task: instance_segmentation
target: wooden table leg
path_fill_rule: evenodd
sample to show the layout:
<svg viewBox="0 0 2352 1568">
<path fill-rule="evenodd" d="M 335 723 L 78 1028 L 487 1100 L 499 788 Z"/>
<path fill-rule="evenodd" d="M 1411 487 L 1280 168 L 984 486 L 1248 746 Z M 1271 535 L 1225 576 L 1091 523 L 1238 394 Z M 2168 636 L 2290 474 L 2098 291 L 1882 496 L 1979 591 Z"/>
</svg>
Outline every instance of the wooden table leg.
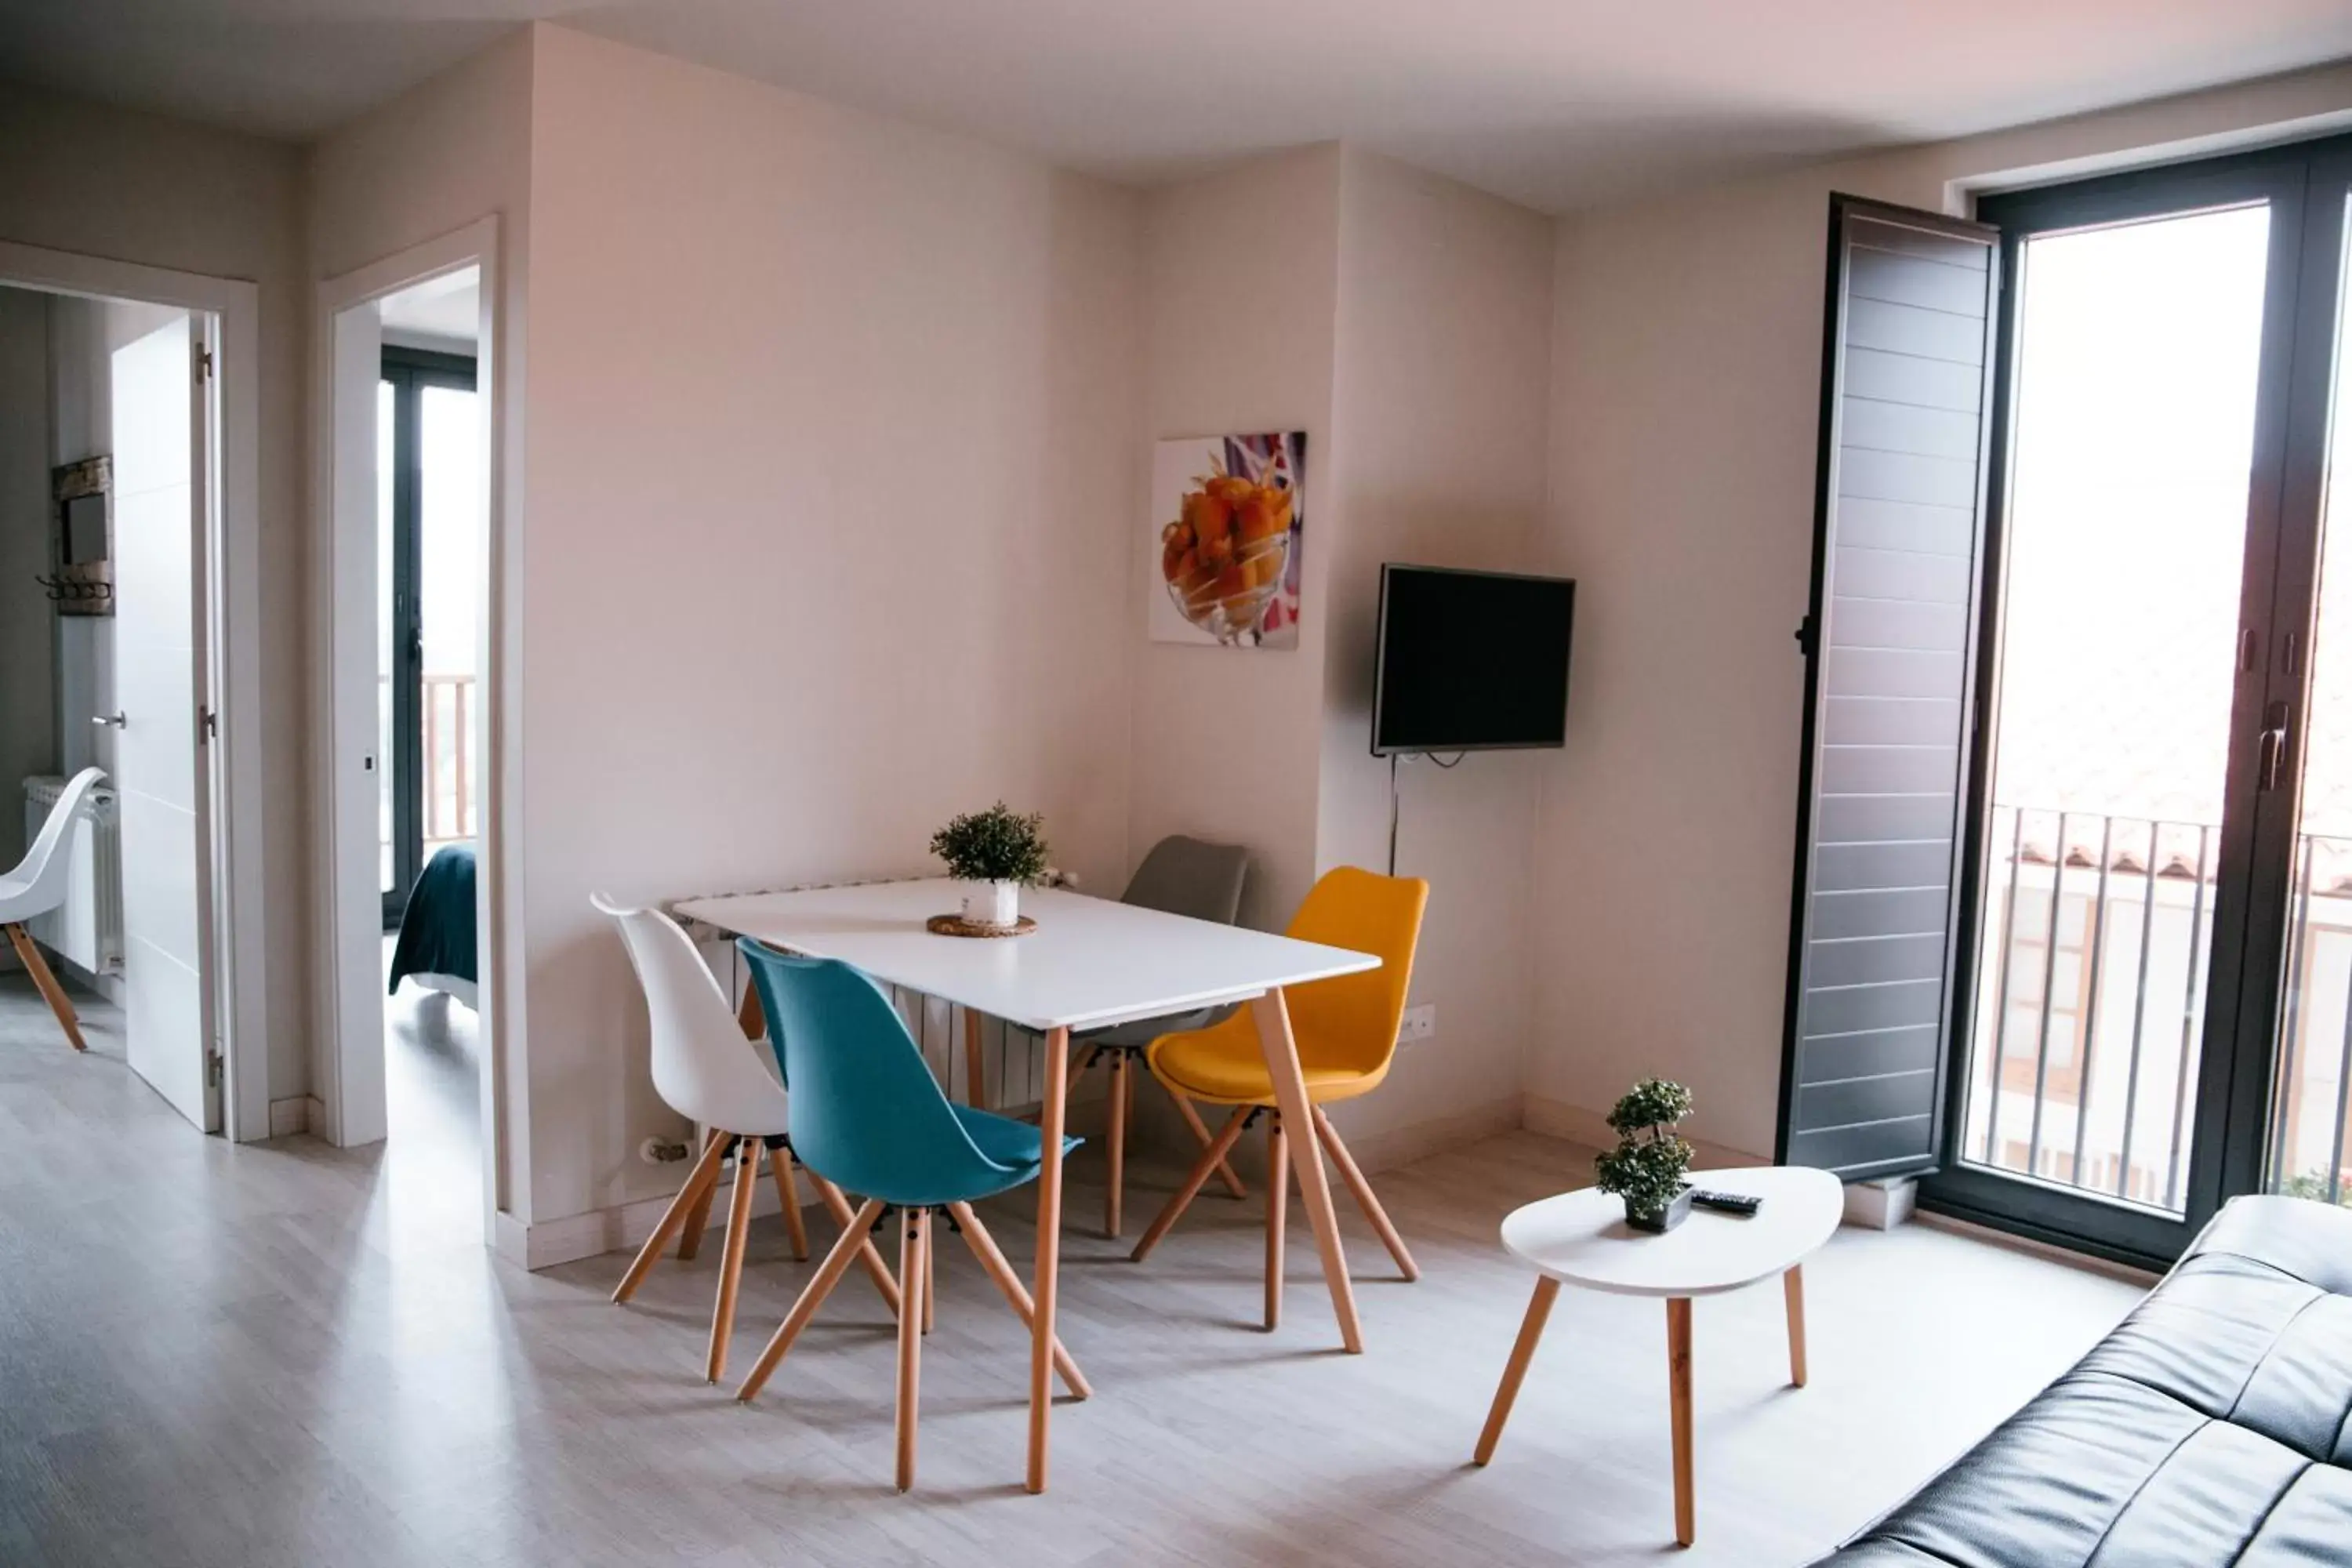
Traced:
<svg viewBox="0 0 2352 1568">
<path fill-rule="evenodd" d="M 1538 1276 L 1531 1300 L 1474 1455 L 1474 1462 L 1481 1467 L 1489 1463 L 1519 1392 L 1561 1285 L 1559 1280 L 1548 1275 Z"/>
<path fill-rule="evenodd" d="M 1345 1348 L 1352 1354 L 1363 1350 L 1360 1326 L 1318 1140 L 1311 1134 L 1313 1118 L 1283 995 L 1278 989 L 1253 1000 L 1251 1005 L 1282 1117 L 1288 1126 L 1309 1133 L 1287 1139 L 1291 1166 L 1298 1181 L 1301 1200 L 1316 1238 Z"/>
<path fill-rule="evenodd" d="M 1801 1264 L 1788 1269 L 1784 1275 L 1784 1289 L 1789 1342 L 1791 1386 L 1804 1388 L 1808 1379 L 1803 1286 Z"/>
<path fill-rule="evenodd" d="M 987 1105 L 984 1062 L 982 1051 L 982 1015 L 968 1007 L 964 1010 L 965 1028 L 965 1086 L 967 1104 L 976 1109 L 985 1109 Z"/>
<path fill-rule="evenodd" d="M 1108 1166 L 1106 1198 L 1105 1236 L 1115 1240 L 1121 1235 L 1125 1161 L 1125 1142 L 1129 1105 L 1128 1090 L 1131 1069 L 1130 1053 L 1119 1049 L 1112 1054 L 1107 1103 L 1106 1142 Z"/>
<path fill-rule="evenodd" d="M 1666 1301 L 1676 1542 L 1686 1548 L 1695 1542 L 1692 1382 L 1691 1299 L 1672 1297 Z"/>
<path fill-rule="evenodd" d="M 1287 1192 L 1291 1182 L 1284 1170 L 1287 1141 L 1283 1121 L 1278 1114 L 1268 1120 L 1264 1320 L 1265 1328 L 1271 1332 L 1279 1327 L 1283 1296 Z"/>
<path fill-rule="evenodd" d="M 1040 1113 L 1042 1166 L 1037 1179 L 1038 1212 L 1036 1241 L 1029 1447 L 1025 1485 L 1029 1493 L 1042 1493 L 1046 1487 L 1048 1431 L 1053 1382 L 1058 1285 L 1058 1258 L 1069 1047 L 1068 1029 L 1056 1027 L 1045 1035 L 1045 1078 Z"/>
</svg>

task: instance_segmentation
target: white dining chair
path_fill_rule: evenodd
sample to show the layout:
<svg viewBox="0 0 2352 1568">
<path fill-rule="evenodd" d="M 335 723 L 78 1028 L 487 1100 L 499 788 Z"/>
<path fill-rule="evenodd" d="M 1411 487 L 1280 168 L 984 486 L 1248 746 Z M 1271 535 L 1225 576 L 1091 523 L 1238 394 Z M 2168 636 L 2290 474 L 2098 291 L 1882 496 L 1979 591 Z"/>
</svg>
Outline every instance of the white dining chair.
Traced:
<svg viewBox="0 0 2352 1568">
<path fill-rule="evenodd" d="M 786 1089 L 762 1060 L 763 1045 L 748 1040 L 724 992 L 683 928 L 656 910 L 625 907 L 598 892 L 590 901 L 617 923 L 648 1005 L 652 1077 L 656 1091 L 673 1110 L 709 1129 L 699 1160 L 612 1295 L 614 1302 L 627 1302 L 670 1240 L 690 1218 L 705 1214 L 726 1157 L 734 1153 L 736 1169 L 707 1359 L 707 1379 L 716 1383 L 724 1373 L 761 1151 L 764 1145 L 796 1258 L 806 1259 L 810 1252 L 793 1173 Z M 860 1258 L 895 1316 L 898 1309 L 898 1285 L 869 1237 Z M 845 1229 L 856 1216 L 845 1195 L 812 1170 L 808 1173 L 826 1208 Z"/>
<path fill-rule="evenodd" d="M 73 1005 L 22 923 L 59 908 L 67 897 L 71 863 L 59 852 L 87 796 L 105 776 L 102 769 L 93 766 L 83 769 L 66 784 L 28 850 L 16 868 L 0 879 L 0 928 L 5 929 L 11 944 L 77 1052 L 87 1049 Z"/>
</svg>

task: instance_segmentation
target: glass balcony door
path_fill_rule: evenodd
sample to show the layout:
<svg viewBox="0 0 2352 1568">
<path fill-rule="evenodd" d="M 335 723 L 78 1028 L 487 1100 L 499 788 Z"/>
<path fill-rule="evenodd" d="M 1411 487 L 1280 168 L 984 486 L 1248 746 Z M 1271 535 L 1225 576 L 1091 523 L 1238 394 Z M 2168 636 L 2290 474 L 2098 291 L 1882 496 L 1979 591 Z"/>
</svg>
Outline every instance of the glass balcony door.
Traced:
<svg viewBox="0 0 2352 1568">
<path fill-rule="evenodd" d="M 1988 199 L 1979 215 L 2003 229 L 2005 291 L 1993 479 L 1992 545 L 1965 915 L 1968 942 L 1955 1035 L 1946 1165 L 1927 1190 L 1935 1205 L 2119 1257 L 2151 1262 L 2174 1256 L 2224 1195 L 2245 1129 L 2231 1124 L 2234 1086 L 2269 1054 L 2257 999 L 2271 992 L 2258 939 L 2282 926 L 2264 901 L 2288 879 L 2258 827 L 2284 726 L 2272 664 L 2294 612 L 2280 492 L 2294 357 L 2305 174 L 2300 163 L 2256 157 Z"/>
<path fill-rule="evenodd" d="M 381 731 L 380 867 L 386 930 L 396 927 L 422 864 L 441 845 L 471 837 L 475 831 L 479 765 L 474 752 L 478 587 L 483 486 L 474 362 L 458 355 L 387 347 L 378 389 L 379 718 Z"/>
<path fill-rule="evenodd" d="M 2336 151 L 2312 163 L 2284 492 L 2294 571 L 2282 575 L 2303 658 L 2291 649 L 2283 661 L 2281 702 L 2291 718 L 2279 742 L 2278 779 L 2263 802 L 2263 833 L 2288 864 L 2270 1016 L 2250 1019 L 2250 1027 L 2271 1026 L 2276 1041 L 2266 1085 L 2243 1084 L 2239 1092 L 2268 1112 L 2258 1169 L 2231 1172 L 2236 1188 L 2278 1191 L 2352 1206 L 2352 479 L 2343 471 L 2352 461 L 2352 332 L 2347 331 L 2347 255 L 2352 255 L 2352 151 Z"/>
</svg>

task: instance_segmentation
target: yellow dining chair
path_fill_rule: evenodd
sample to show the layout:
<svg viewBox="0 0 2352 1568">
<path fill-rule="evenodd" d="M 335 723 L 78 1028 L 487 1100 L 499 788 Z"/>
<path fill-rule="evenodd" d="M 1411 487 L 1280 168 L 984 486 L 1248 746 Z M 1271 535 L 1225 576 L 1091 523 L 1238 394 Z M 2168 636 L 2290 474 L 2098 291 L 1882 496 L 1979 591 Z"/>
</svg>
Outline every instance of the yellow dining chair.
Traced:
<svg viewBox="0 0 2352 1568">
<path fill-rule="evenodd" d="M 1314 1120 L 1312 1130 L 1408 1281 L 1419 1278 L 1412 1256 L 1323 1110 L 1325 1104 L 1367 1094 L 1383 1080 L 1392 1061 L 1428 893 L 1427 882 L 1342 866 L 1318 880 L 1290 923 L 1289 937 L 1379 955 L 1384 962 L 1375 970 L 1285 988 L 1285 995 Z M 1172 1092 L 1234 1109 L 1221 1131 L 1196 1161 L 1186 1180 L 1140 1240 L 1132 1256 L 1141 1262 L 1173 1226 L 1244 1131 L 1262 1116 L 1268 1121 L 1265 1327 L 1278 1326 L 1288 1176 L 1286 1138 L 1250 1008 L 1210 1027 L 1162 1036 L 1147 1049 L 1148 1067 Z"/>
</svg>

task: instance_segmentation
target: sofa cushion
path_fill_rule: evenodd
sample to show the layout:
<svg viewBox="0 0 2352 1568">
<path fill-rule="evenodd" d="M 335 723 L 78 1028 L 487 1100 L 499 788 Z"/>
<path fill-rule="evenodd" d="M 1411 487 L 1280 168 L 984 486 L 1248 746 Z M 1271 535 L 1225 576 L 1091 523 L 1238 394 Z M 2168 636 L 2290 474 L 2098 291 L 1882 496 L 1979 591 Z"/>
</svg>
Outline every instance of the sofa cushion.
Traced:
<svg viewBox="0 0 2352 1568">
<path fill-rule="evenodd" d="M 1956 1568 L 2121 1568 L 2167 1564 L 2290 1568 L 2352 1563 L 2352 1213 L 2291 1197 L 2248 1197 L 2231 1203 L 2149 1298 L 2067 1373 L 1885 1519 L 1825 1562 L 1845 1567 L 1948 1564 Z"/>
</svg>

